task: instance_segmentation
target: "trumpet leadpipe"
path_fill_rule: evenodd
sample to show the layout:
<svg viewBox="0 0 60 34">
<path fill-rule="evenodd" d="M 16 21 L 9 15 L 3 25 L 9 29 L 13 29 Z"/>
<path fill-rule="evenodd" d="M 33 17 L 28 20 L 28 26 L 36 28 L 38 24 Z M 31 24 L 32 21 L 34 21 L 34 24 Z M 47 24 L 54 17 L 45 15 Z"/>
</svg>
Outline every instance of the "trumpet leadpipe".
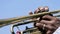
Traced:
<svg viewBox="0 0 60 34">
<path fill-rule="evenodd" d="M 6 19 L 1 19 L 0 22 L 0 27 L 2 27 L 6 25 L 13 24 L 19 21 L 26 20 L 24 19 L 29 19 L 33 17 L 37 17 L 38 16 L 39 17 L 43 15 L 51 13 L 52 14 L 54 14 L 60 12 L 60 10 L 58 10 L 56 11 L 46 12 L 35 14 L 27 16 L 22 17 L 18 17 Z M 16 21 L 13 23 L 11 22 Z"/>
</svg>

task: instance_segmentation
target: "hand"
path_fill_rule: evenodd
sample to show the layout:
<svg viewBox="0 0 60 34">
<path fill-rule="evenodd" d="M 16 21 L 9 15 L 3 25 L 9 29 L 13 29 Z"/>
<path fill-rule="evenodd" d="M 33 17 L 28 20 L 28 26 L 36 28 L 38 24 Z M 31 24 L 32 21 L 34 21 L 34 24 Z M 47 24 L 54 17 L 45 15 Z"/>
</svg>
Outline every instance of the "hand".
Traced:
<svg viewBox="0 0 60 34">
<path fill-rule="evenodd" d="M 60 26 L 60 22 L 59 24 L 60 20 L 58 18 L 48 15 L 44 15 L 42 18 L 43 19 L 38 21 L 39 22 L 36 22 L 34 26 L 36 26 L 41 29 L 42 27 L 42 30 L 44 26 L 44 30 L 46 30 L 46 33 L 44 34 L 51 34 Z M 40 13 L 43 12 L 49 11 L 49 9 L 46 5 L 46 7 L 40 7 L 36 10 L 35 10 L 34 14 Z M 32 15 L 34 13 L 31 12 L 28 14 Z M 41 19 L 40 17 L 38 17 L 36 18 L 34 19 L 38 19 L 37 18 Z M 49 20 L 44 20 L 47 19 Z M 45 23 L 45 27 L 44 25 Z"/>
<path fill-rule="evenodd" d="M 44 26 L 45 30 L 47 30 L 46 34 L 51 34 L 60 26 L 60 22 L 59 24 L 60 20 L 57 18 L 52 16 L 47 15 L 43 16 L 43 19 L 45 18 L 50 20 L 41 20 L 41 21 L 35 25 L 38 26 L 36 27 L 43 28 Z M 46 24 L 45 25 L 45 26 L 42 25 Z"/>
</svg>

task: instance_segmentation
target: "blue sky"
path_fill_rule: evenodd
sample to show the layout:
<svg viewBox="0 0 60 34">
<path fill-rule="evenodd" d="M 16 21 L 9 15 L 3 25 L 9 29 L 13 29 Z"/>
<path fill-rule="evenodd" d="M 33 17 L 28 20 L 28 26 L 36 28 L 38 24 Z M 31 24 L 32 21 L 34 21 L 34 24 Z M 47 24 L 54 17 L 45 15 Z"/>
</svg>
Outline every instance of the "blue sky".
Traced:
<svg viewBox="0 0 60 34">
<path fill-rule="evenodd" d="M 10 18 L 13 17 L 24 16 L 28 15 L 28 13 L 30 10 L 33 11 L 40 6 L 48 6 L 50 9 L 50 11 L 55 10 L 59 10 L 60 8 L 60 2 L 59 4 L 60 0 L 0 0 L 0 19 Z M 10 26 L 11 25 L 0 28 L 0 34 L 11 34 L 10 31 Z"/>
</svg>

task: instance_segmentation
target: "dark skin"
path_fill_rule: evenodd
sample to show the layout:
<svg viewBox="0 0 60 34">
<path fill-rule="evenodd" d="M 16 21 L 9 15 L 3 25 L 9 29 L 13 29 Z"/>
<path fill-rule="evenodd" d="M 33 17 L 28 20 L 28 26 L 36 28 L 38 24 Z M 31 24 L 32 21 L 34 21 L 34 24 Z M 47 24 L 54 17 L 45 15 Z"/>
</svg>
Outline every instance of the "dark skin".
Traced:
<svg viewBox="0 0 60 34">
<path fill-rule="evenodd" d="M 53 34 L 54 31 L 60 26 L 60 19 L 57 18 L 53 16 L 50 15 L 45 15 L 42 17 L 42 19 L 38 17 L 34 19 L 36 19 L 39 18 L 39 21 L 36 22 L 35 26 L 38 27 L 39 29 L 42 29 L 44 24 L 45 24 L 44 30 L 46 31 L 45 34 Z M 47 6 L 41 9 L 41 7 L 38 8 L 38 9 L 35 10 L 34 14 L 40 13 L 40 12 L 49 11 L 49 8 Z M 31 12 L 31 14 L 29 13 L 31 16 L 33 13 Z M 46 20 L 47 18 L 48 20 Z M 46 9 L 45 8 L 46 8 Z M 40 20 L 41 19 L 41 20 Z"/>
</svg>

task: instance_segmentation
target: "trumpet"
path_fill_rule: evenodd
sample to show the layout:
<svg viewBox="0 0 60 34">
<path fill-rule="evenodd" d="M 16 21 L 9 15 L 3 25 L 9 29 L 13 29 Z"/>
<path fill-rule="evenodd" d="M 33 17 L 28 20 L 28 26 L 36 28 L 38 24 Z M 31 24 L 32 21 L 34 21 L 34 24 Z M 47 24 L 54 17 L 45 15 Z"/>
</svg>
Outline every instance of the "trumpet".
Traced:
<svg viewBox="0 0 60 34">
<path fill-rule="evenodd" d="M 37 27 L 32 27 L 34 28 L 30 28 L 28 29 L 23 31 L 18 31 L 21 32 L 18 34 L 41 34 L 45 32 L 41 32 Z M 14 27 L 17 27 L 18 29 L 19 30 L 19 28 L 17 26 L 26 24 L 30 23 L 34 23 L 39 20 L 36 19 L 32 20 L 31 19 L 29 20 L 25 21 L 27 22 L 22 22 L 14 24 L 13 23 L 10 30 L 11 32 L 11 34 L 15 34 L 14 29 Z M 54 17 L 59 17 L 60 15 L 58 15 Z"/>
<path fill-rule="evenodd" d="M 42 32 L 37 29 L 39 28 L 36 27 L 34 27 L 23 31 L 19 31 L 20 33 L 18 34 L 25 34 L 23 33 L 28 34 L 42 34 Z M 11 30 L 10 28 L 11 34 L 15 34 L 14 29 L 14 27 L 18 27 L 16 26 L 27 24 L 32 22 L 32 23 L 36 21 L 39 21 L 37 20 L 28 20 L 27 22 L 23 22 L 14 24 L 11 25 Z"/>
<path fill-rule="evenodd" d="M 60 12 L 60 10 L 56 10 L 56 11 L 45 12 L 36 14 L 30 15 L 29 16 L 17 17 L 6 19 L 0 19 L 0 28 L 4 26 L 12 24 L 23 21 L 24 20 L 29 19 L 35 17 L 39 17 L 43 15 L 49 14 L 49 13 L 53 14 L 58 13 Z M 58 17 L 60 17 L 60 15 L 55 16 Z"/>
</svg>

